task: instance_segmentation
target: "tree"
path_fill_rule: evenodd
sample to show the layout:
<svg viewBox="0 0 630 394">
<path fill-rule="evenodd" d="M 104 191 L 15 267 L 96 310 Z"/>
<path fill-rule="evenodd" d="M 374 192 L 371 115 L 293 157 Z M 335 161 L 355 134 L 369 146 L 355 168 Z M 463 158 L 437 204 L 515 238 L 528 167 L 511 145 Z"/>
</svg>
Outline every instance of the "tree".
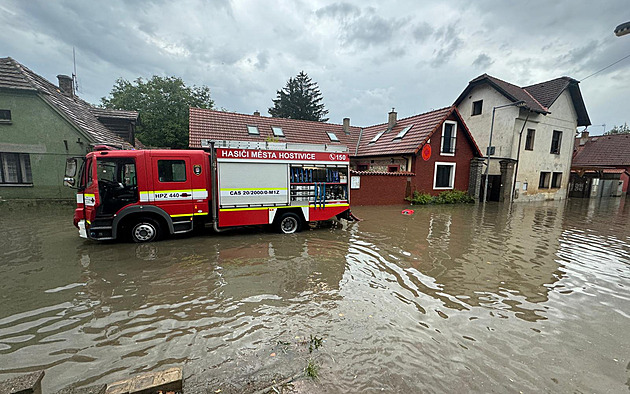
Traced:
<svg viewBox="0 0 630 394">
<path fill-rule="evenodd" d="M 628 123 L 624 123 L 624 125 L 615 126 L 610 130 L 609 131 L 604 133 L 606 135 L 625 134 L 630 134 L 630 127 L 626 124 Z"/>
<path fill-rule="evenodd" d="M 139 123 L 136 129 L 137 136 L 144 144 L 155 147 L 188 148 L 189 107 L 212 108 L 214 103 L 210 96 L 210 89 L 206 86 L 186 86 L 182 79 L 178 77 L 164 77 L 154 76 L 146 81 L 140 78 L 130 82 L 122 78 L 117 79 L 108 97 L 101 98 L 102 107 L 114 109 L 139 111 Z"/>
<path fill-rule="evenodd" d="M 296 119 L 324 122 L 329 120 L 324 116 L 329 113 L 322 102 L 323 98 L 316 82 L 313 82 L 303 70 L 294 78 L 290 78 L 285 87 L 277 91 L 277 98 L 273 100 L 274 106 L 268 109 L 269 114 L 273 117 Z"/>
</svg>

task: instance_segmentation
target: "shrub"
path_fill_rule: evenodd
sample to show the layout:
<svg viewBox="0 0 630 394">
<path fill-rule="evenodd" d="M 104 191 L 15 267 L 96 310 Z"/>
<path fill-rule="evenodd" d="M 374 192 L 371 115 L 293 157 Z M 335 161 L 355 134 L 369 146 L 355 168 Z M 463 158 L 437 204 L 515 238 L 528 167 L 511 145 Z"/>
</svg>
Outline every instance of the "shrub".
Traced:
<svg viewBox="0 0 630 394">
<path fill-rule="evenodd" d="M 416 191 L 415 191 L 411 197 L 407 197 L 406 200 L 411 202 L 412 205 L 424 205 L 429 204 L 432 202 L 433 198 L 430 194 L 426 193 L 420 193 Z"/>
<path fill-rule="evenodd" d="M 442 192 L 437 196 L 432 196 L 428 193 L 424 193 L 414 192 L 413 196 L 405 199 L 411 202 L 412 205 L 441 204 L 470 203 L 474 203 L 474 197 L 469 196 L 467 192 L 463 191 L 451 190 L 453 191 L 446 191 Z"/>
</svg>

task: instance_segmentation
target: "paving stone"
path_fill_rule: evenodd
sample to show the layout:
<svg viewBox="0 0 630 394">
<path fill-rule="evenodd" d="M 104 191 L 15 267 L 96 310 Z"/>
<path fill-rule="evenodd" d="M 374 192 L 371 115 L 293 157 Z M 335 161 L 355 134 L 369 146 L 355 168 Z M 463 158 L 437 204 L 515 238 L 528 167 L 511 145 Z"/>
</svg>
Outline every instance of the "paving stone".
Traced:
<svg viewBox="0 0 630 394">
<path fill-rule="evenodd" d="M 107 389 L 106 383 L 101 385 L 97 385 L 86 387 L 77 388 L 75 387 L 68 387 L 57 392 L 56 394 L 105 394 Z"/>
<path fill-rule="evenodd" d="M 8 379 L 4 381 L 0 382 L 0 394 L 42 394 L 41 385 L 41 381 L 45 373 L 42 370 Z"/>
<path fill-rule="evenodd" d="M 182 367 L 175 367 L 164 371 L 154 372 L 140 375 L 121 381 L 110 384 L 107 388 L 106 394 L 153 394 L 159 391 L 182 391 Z"/>
</svg>

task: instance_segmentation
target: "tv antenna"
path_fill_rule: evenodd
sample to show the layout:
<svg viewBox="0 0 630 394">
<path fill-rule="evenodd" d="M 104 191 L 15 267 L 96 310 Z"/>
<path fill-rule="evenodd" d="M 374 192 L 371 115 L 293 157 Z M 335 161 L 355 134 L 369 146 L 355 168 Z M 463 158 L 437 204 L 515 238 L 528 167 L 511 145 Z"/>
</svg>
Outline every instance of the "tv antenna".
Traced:
<svg viewBox="0 0 630 394">
<path fill-rule="evenodd" d="M 75 49 L 73 46 L 73 70 L 72 77 L 75 93 L 77 93 L 79 92 L 77 76 L 76 65 L 76 60 Z"/>
</svg>

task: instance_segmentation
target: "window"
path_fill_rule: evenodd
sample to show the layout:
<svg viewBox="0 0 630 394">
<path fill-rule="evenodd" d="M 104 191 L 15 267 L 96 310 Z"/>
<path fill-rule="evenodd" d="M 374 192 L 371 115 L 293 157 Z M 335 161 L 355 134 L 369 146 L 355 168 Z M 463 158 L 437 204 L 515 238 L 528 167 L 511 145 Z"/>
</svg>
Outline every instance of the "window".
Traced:
<svg viewBox="0 0 630 394">
<path fill-rule="evenodd" d="M 0 110 L 0 123 L 6 123 L 10 124 L 11 122 L 11 111 L 9 110 Z"/>
<path fill-rule="evenodd" d="M 32 184 L 32 178 L 30 160 L 29 154 L 17 153 L 4 153 L 0 153 L 0 184 Z"/>
<path fill-rule="evenodd" d="M 554 172 L 552 176 L 551 187 L 554 188 L 559 188 L 561 187 L 562 179 L 562 172 Z"/>
<path fill-rule="evenodd" d="M 482 111 L 483 100 L 479 100 L 472 103 L 472 116 L 479 115 L 483 112 Z"/>
<path fill-rule="evenodd" d="M 390 172 L 398 172 L 400 169 L 400 165 L 388 165 L 388 167 L 387 171 Z"/>
<path fill-rule="evenodd" d="M 273 135 L 277 137 L 283 137 L 285 136 L 283 132 L 282 128 L 278 127 L 274 127 L 272 126 Z"/>
<path fill-rule="evenodd" d="M 457 126 L 456 122 L 446 121 L 443 124 L 441 149 L 440 151 L 441 155 L 454 156 L 455 152 L 456 134 Z"/>
<path fill-rule="evenodd" d="M 540 175 L 539 183 L 538 187 L 539 189 L 544 188 L 549 188 L 551 175 L 551 172 L 541 172 Z"/>
<path fill-rule="evenodd" d="M 370 166 L 369 164 L 357 164 L 357 171 L 368 171 Z"/>
<path fill-rule="evenodd" d="M 339 140 L 336 135 L 332 132 L 327 132 L 327 134 L 329 138 L 332 142 L 339 142 Z"/>
<path fill-rule="evenodd" d="M 553 133 L 551 145 L 551 149 L 550 153 L 555 154 L 560 154 L 561 143 L 562 133 L 561 131 L 554 130 Z"/>
<path fill-rule="evenodd" d="M 533 129 L 528 129 L 527 132 L 525 147 L 525 150 L 533 150 L 534 144 L 535 130 Z"/>
<path fill-rule="evenodd" d="M 394 139 L 394 140 L 401 139 L 402 139 L 413 126 L 414 125 L 410 125 L 410 126 L 405 127 L 402 131 L 398 133 Z"/>
<path fill-rule="evenodd" d="M 437 162 L 435 163 L 434 184 L 434 189 L 454 189 L 454 182 L 456 163 L 451 163 Z"/>
<path fill-rule="evenodd" d="M 186 168 L 184 160 L 158 160 L 158 176 L 160 182 L 182 182 L 186 181 Z"/>
<path fill-rule="evenodd" d="M 374 143 L 386 132 L 384 131 L 377 133 L 376 136 L 371 139 L 369 143 L 372 144 L 370 143 Z"/>
<path fill-rule="evenodd" d="M 253 135 L 259 135 L 259 131 L 257 126 L 253 126 L 249 125 L 247 126 L 248 132 L 248 134 Z"/>
</svg>

